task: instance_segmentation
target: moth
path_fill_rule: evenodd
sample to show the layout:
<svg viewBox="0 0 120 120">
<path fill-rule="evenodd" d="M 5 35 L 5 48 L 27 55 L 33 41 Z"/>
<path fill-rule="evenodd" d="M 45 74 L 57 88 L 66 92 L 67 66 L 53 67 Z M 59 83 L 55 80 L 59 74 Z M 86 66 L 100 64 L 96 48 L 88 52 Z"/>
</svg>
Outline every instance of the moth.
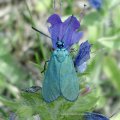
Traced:
<svg viewBox="0 0 120 120">
<path fill-rule="evenodd" d="M 42 95 L 45 101 L 47 102 L 51 102 L 55 100 L 60 96 L 64 97 L 66 100 L 71 101 L 75 101 L 79 95 L 79 89 L 80 91 L 79 84 L 79 78 L 77 77 L 76 68 L 75 70 L 76 59 L 79 63 L 79 59 L 77 58 L 81 58 L 81 54 L 84 58 L 86 54 L 84 56 L 83 52 L 86 53 L 85 50 L 81 53 L 81 49 L 80 51 L 80 55 L 79 57 L 76 58 L 75 63 L 73 61 L 70 55 L 70 50 L 71 46 L 79 42 L 83 35 L 83 32 L 80 31 L 79 33 L 78 29 L 80 28 L 80 24 L 76 17 L 72 16 L 74 15 L 71 16 L 63 22 L 62 21 L 58 14 L 53 14 L 48 18 L 47 22 L 51 24 L 51 25 L 48 29 L 50 33 L 51 37 L 34 28 L 33 29 L 39 32 L 47 37 L 51 38 L 54 51 L 53 52 L 48 63 L 48 66 L 46 71 L 45 72 L 45 76 L 43 81 L 42 90 Z M 86 58 L 85 58 L 82 63 L 85 62 Z"/>
<path fill-rule="evenodd" d="M 72 101 L 76 100 L 79 94 L 79 82 L 74 66 L 71 56 L 70 56 L 68 51 L 64 48 L 64 43 L 62 41 L 58 40 L 56 44 L 57 44 L 57 48 L 53 53 L 48 64 L 48 66 L 43 83 L 42 93 L 43 97 L 46 102 L 50 102 L 54 100 L 60 96 L 62 96 L 66 99 L 70 101 Z"/>
</svg>

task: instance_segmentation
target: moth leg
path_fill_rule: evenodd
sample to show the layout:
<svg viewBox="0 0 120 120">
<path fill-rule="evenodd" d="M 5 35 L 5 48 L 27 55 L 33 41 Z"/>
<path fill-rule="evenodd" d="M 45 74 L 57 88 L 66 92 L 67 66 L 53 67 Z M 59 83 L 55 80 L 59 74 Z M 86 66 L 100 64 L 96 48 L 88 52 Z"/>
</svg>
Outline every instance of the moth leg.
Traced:
<svg viewBox="0 0 120 120">
<path fill-rule="evenodd" d="M 73 53 L 77 51 L 77 50 L 73 48 L 73 49 L 70 50 L 70 53 Z"/>
<path fill-rule="evenodd" d="M 45 61 L 44 68 L 41 72 L 41 73 L 45 72 L 47 65 L 50 60 L 46 60 L 48 61 Z"/>
</svg>

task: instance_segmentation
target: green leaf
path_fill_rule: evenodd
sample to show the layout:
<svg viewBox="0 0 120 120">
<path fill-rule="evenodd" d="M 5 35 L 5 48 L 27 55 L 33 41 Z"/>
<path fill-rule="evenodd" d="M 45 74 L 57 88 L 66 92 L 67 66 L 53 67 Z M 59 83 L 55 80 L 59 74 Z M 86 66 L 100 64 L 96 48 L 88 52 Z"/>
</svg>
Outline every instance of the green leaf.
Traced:
<svg viewBox="0 0 120 120">
<path fill-rule="evenodd" d="M 19 106 L 20 108 L 20 104 L 18 102 L 9 100 L 1 96 L 0 97 L 0 101 L 6 106 L 13 110 L 16 110 Z"/>
<path fill-rule="evenodd" d="M 114 36 L 100 38 L 98 41 L 101 45 L 103 45 L 108 48 L 111 49 L 116 50 L 120 50 L 120 35 L 118 34 Z"/>
<path fill-rule="evenodd" d="M 5 88 L 3 87 L 5 87 L 7 83 L 6 84 L 5 78 L 1 73 L 0 75 L 0 86 L 1 90 Z"/>
<path fill-rule="evenodd" d="M 17 115 L 20 115 L 18 116 L 25 119 L 26 117 L 27 119 L 31 117 L 32 117 L 33 112 L 33 108 L 29 106 L 24 105 L 24 106 L 19 107 L 19 108 L 16 112 Z"/>
<path fill-rule="evenodd" d="M 101 20 L 102 22 L 102 17 L 103 17 L 101 13 L 96 11 L 93 12 L 91 12 L 85 16 L 83 20 L 83 24 L 87 25 L 86 26 L 90 25 L 94 25 L 94 24 L 99 22 L 99 25 Z"/>
<path fill-rule="evenodd" d="M 114 23 L 115 27 L 120 31 L 120 23 L 119 25 L 120 19 L 120 2 L 118 5 L 114 6 L 113 15 L 112 16 Z"/>
<path fill-rule="evenodd" d="M 52 0 L 45 0 L 43 1 L 38 1 L 35 7 L 36 7 L 36 9 L 39 13 L 40 11 L 44 12 L 48 10 L 48 7 L 50 7 L 51 1 Z"/>
<path fill-rule="evenodd" d="M 20 83 L 20 81 L 25 79 L 27 75 L 25 72 L 25 71 L 20 65 L 17 61 L 15 61 L 11 55 L 8 54 L 0 57 L 0 72 L 6 79 L 12 83 L 15 83 L 19 81 Z"/>
<path fill-rule="evenodd" d="M 119 1 L 117 0 L 111 0 L 113 1 L 109 2 L 109 8 L 110 8 L 119 4 Z"/>
<path fill-rule="evenodd" d="M 8 39 L 4 39 L 3 36 L 0 35 L 0 56 L 2 56 L 9 53 L 11 49 L 9 42 L 8 44 Z"/>
<path fill-rule="evenodd" d="M 63 112 L 65 114 L 71 115 L 73 114 L 77 115 L 75 114 L 80 115 L 82 113 L 89 111 L 91 111 L 96 105 L 98 98 L 98 96 L 96 94 L 96 90 L 91 91 L 89 94 L 88 94 L 84 96 L 79 96 L 79 97 L 74 103 L 68 110 Z"/>
<path fill-rule="evenodd" d="M 96 26 L 92 25 L 93 26 L 88 26 L 88 30 L 89 38 L 90 41 L 95 42 L 98 37 L 99 33 L 100 33 L 100 29 Z"/>
<path fill-rule="evenodd" d="M 120 90 L 120 69 L 119 69 L 117 64 L 114 58 L 113 58 L 109 56 L 107 57 L 105 57 L 104 62 L 104 71 L 105 73 L 111 81 L 116 88 L 116 89 Z"/>
<path fill-rule="evenodd" d="M 109 119 L 112 120 L 120 120 L 120 112 L 118 113 L 111 118 Z"/>
<path fill-rule="evenodd" d="M 47 103 L 43 100 L 42 96 L 38 93 L 30 93 L 22 92 L 21 95 L 21 100 L 20 100 L 17 102 L 12 102 L 8 100 L 0 98 L 1 101 L 7 106 L 13 108 L 14 112 L 21 118 L 22 116 L 24 119 L 31 116 L 36 114 L 40 114 L 41 119 L 44 120 L 68 120 L 69 117 L 72 120 L 73 117 L 79 120 L 82 118 L 84 112 L 89 111 L 91 111 L 95 106 L 97 102 L 98 98 L 98 96 L 96 96 L 96 92 L 94 90 L 88 94 L 83 96 L 79 96 L 77 100 L 74 102 L 70 102 L 61 97 L 59 98 L 55 101 L 51 103 Z"/>
</svg>

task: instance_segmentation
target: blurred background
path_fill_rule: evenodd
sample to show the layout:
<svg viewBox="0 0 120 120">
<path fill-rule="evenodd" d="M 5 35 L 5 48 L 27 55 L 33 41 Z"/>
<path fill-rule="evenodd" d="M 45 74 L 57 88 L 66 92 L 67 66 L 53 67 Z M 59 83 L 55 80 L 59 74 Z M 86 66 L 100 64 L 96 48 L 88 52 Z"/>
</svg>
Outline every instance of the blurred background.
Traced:
<svg viewBox="0 0 120 120">
<path fill-rule="evenodd" d="M 0 0 L 0 120 L 8 120 L 10 113 L 11 113 L 13 104 L 11 105 L 9 101 L 17 100 L 16 101 L 20 99 L 20 90 L 29 87 L 33 85 L 41 86 L 41 82 L 43 78 L 43 74 L 40 74 L 44 67 L 45 61 L 49 59 L 52 51 L 52 45 L 50 40 L 44 36 L 36 33 L 30 26 L 35 26 L 40 30 L 49 35 L 47 27 L 49 26 L 46 22 L 47 18 L 54 12 L 53 5 L 53 1 L 51 0 Z M 83 10 L 85 4 L 87 5 L 85 10 L 85 14 L 81 22 L 81 26 L 80 30 L 84 32 L 84 36 L 81 41 L 84 40 L 88 40 L 92 44 L 91 57 L 88 63 L 88 67 L 84 75 L 84 79 L 95 87 L 90 89 L 97 88 L 96 96 L 99 96 L 99 100 L 94 108 L 94 111 L 105 114 L 106 116 L 110 117 L 112 114 L 120 112 L 120 0 L 103 0 L 100 8 L 98 10 L 94 7 L 86 0 L 62 0 L 62 19 L 64 20 L 73 13 L 79 20 L 81 15 L 80 14 Z M 59 0 L 56 0 L 56 13 L 61 14 Z M 120 115 L 117 116 L 115 115 L 113 120 L 120 120 Z"/>
</svg>

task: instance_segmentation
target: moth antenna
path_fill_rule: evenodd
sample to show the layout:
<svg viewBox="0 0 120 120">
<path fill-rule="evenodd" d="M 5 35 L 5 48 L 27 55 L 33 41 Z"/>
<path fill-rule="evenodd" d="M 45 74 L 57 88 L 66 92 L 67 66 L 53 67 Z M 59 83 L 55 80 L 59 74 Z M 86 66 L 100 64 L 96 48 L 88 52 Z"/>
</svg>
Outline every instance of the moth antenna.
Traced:
<svg viewBox="0 0 120 120">
<path fill-rule="evenodd" d="M 33 27 L 31 28 L 36 31 L 45 36 L 51 39 L 52 38 L 41 31 Z"/>
<path fill-rule="evenodd" d="M 84 16 L 86 11 L 86 6 L 88 5 L 84 4 L 84 7 L 81 13 L 80 12 L 80 17 L 79 22 L 81 22 Z"/>
</svg>

